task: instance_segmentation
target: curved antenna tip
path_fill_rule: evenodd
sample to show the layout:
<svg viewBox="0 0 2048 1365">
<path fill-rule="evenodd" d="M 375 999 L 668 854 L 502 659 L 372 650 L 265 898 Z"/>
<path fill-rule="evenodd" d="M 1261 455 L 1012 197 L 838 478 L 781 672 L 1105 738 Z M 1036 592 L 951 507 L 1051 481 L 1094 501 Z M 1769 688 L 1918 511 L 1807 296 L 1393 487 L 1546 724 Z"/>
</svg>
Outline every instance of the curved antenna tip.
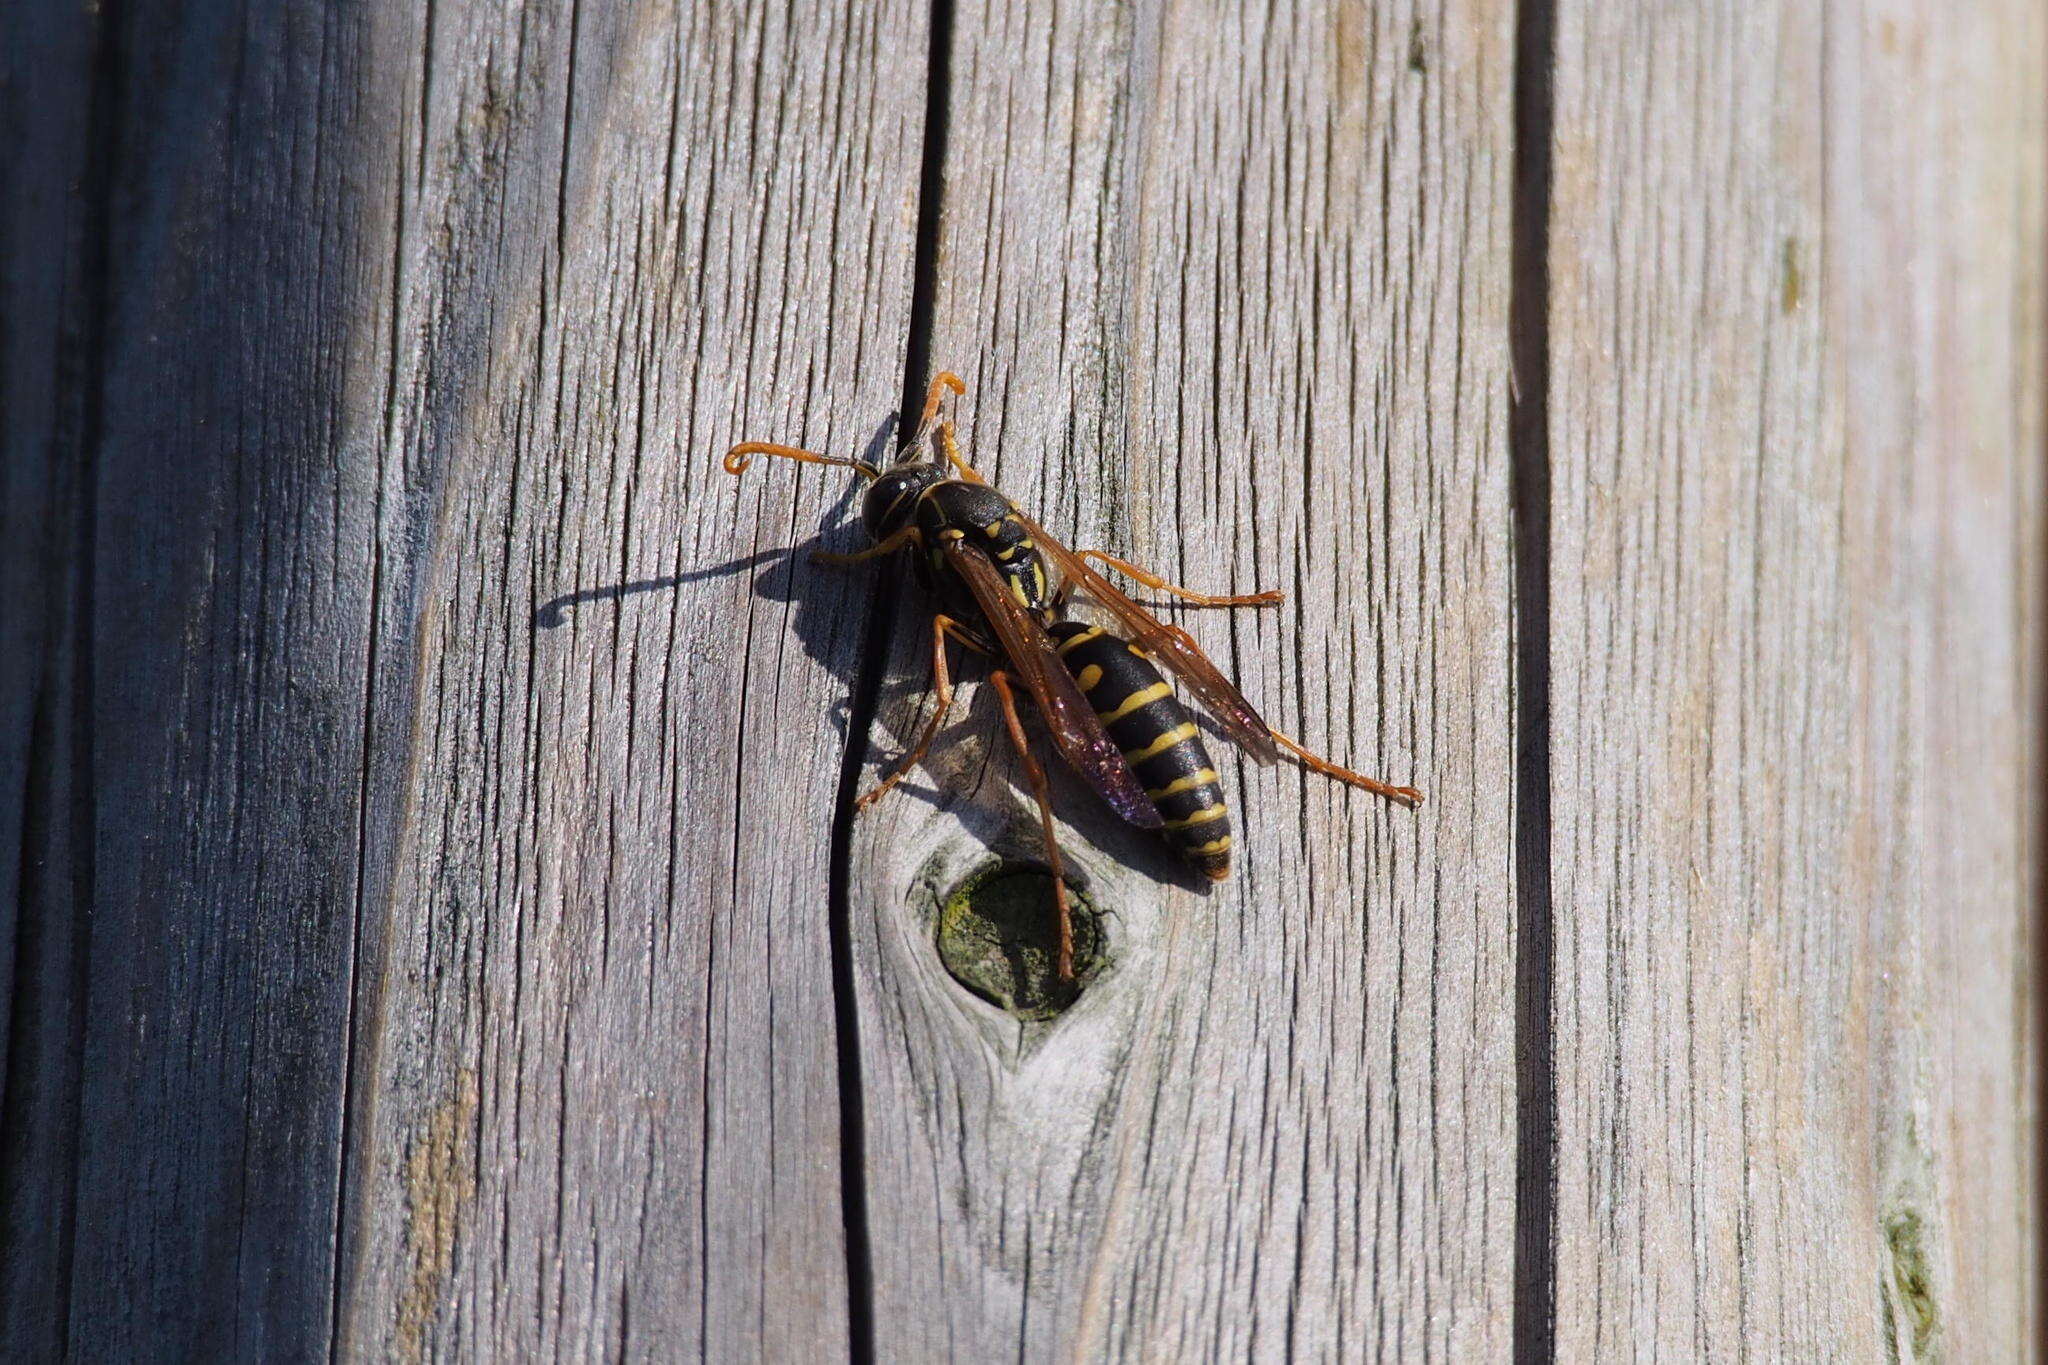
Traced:
<svg viewBox="0 0 2048 1365">
<path fill-rule="evenodd" d="M 853 468 L 871 480 L 880 475 L 876 467 L 864 460 L 829 456 L 798 448 L 765 442 L 743 442 L 732 447 L 726 452 L 722 462 L 726 473 L 737 475 L 750 466 L 752 456 L 762 454 L 804 462 Z"/>
</svg>

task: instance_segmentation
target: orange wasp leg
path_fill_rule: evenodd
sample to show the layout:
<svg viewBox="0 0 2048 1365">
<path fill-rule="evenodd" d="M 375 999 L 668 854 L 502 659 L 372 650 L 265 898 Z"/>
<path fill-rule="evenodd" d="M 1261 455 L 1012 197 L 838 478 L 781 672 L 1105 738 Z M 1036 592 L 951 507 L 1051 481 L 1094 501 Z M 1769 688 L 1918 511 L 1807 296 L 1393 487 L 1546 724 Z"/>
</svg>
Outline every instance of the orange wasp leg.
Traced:
<svg viewBox="0 0 2048 1365">
<path fill-rule="evenodd" d="M 921 543 L 919 528 L 914 524 L 905 526 L 881 541 L 859 551 L 848 553 L 814 551 L 810 557 L 813 563 L 831 565 L 849 565 L 880 557 L 896 550 L 914 541 Z"/>
<path fill-rule="evenodd" d="M 1284 596 L 1278 589 L 1242 595 L 1214 595 L 1195 592 L 1169 583 L 1158 576 L 1129 562 L 1094 549 L 1079 549 L 1074 552 L 1083 559 L 1090 559 L 1114 568 L 1148 587 L 1199 605 L 1212 606 L 1238 606 L 1271 605 L 1281 602 Z"/>
<path fill-rule="evenodd" d="M 1410 808 L 1418 807 L 1424 800 L 1423 793 L 1414 788 L 1394 786 L 1339 766 L 1310 752 L 1290 738 L 1268 727 L 1273 739 L 1294 754 L 1303 765 L 1311 770 L 1353 786 L 1381 796 Z"/>
<path fill-rule="evenodd" d="M 1058 931 L 1058 977 L 1063 983 L 1074 981 L 1071 916 L 1062 857 L 1056 840 L 1046 774 L 1029 749 L 1006 672 L 998 670 L 990 675 L 1001 703 L 1006 728 L 1022 762 L 1039 808 L 1045 853 L 1054 884 Z"/>
<path fill-rule="evenodd" d="M 961 630 L 959 622 L 942 614 L 934 616 L 932 640 L 934 683 L 933 691 L 938 701 L 938 709 L 926 725 L 916 743 L 881 780 L 877 786 L 857 799 L 853 807 L 858 812 L 871 806 L 902 780 L 928 753 L 954 701 L 954 697 L 946 655 L 947 634 Z M 960 642 L 971 648 L 976 647 L 963 637 Z"/>
</svg>

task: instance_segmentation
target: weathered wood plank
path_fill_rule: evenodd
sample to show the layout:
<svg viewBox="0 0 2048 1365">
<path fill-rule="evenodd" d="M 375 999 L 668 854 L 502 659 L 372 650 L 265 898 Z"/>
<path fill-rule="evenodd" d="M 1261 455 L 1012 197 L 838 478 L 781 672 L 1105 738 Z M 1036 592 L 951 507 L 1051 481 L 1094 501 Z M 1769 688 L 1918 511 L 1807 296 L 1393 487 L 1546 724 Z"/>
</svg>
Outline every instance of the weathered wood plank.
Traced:
<svg viewBox="0 0 2048 1365">
<path fill-rule="evenodd" d="M 903 794 L 854 827 L 848 876 L 854 999 L 834 1001 L 829 833 L 874 577 L 808 565 L 804 547 L 851 542 L 847 478 L 782 465 L 729 481 L 715 457 L 743 435 L 859 451 L 896 406 L 910 333 L 927 6 L 494 6 L 463 0 L 239 7 L 41 7 L 0 56 L 0 1226 L 0 1355 L 24 1358 L 827 1357 L 872 1343 L 879 1358 L 1505 1356 L 1513 1301 L 1515 940 L 1507 341 L 1513 8 L 1496 0 L 1274 9 L 962 4 L 954 15 L 932 358 L 968 376 L 963 429 L 983 467 L 1054 529 L 1200 585 L 1287 588 L 1281 610 L 1182 618 L 1284 730 L 1432 794 L 1420 814 L 1222 756 L 1241 831 L 1236 880 L 1206 893 L 1057 772 L 1067 854 L 1107 918 L 1107 966 L 1056 1021 L 1024 1022 L 967 994 L 940 962 L 940 900 L 971 871 L 1036 855 L 1033 811 L 983 695 Z M 2041 744 L 2044 20 L 2026 0 L 1956 14 L 1922 0 L 1619 9 L 1557 6 L 1550 353 L 1558 1355 L 2010 1359 L 2035 1342 Z M 929 640 L 915 603 L 899 611 L 869 757 L 894 758 L 917 722 Z"/>
<path fill-rule="evenodd" d="M 1558 1354 L 1571 1360 L 1642 1353 L 1697 1359 L 2016 1359 L 2035 1345 L 2032 984 L 2038 813 L 2043 28 L 2038 4 L 1872 4 L 1560 5 L 1552 223 L 1553 781 L 1559 1121 Z"/>
<path fill-rule="evenodd" d="M 8 995 L 4 1147 L 8 1355 L 267 1359 L 459 1352 L 518 1359 L 552 1349 L 738 1355 L 843 1349 L 846 1314 L 824 859 L 843 740 L 829 722 L 858 662 L 861 589 L 785 555 L 842 495 L 837 480 L 733 486 L 714 463 L 725 441 L 761 430 L 857 449 L 894 405 L 902 371 L 923 93 L 896 73 L 925 43 L 922 7 L 496 9 L 388 3 L 359 8 L 190 6 L 41 15 L 9 49 L 7 177 L 5 639 L 0 726 Z"/>
<path fill-rule="evenodd" d="M 1055 1024 L 1025 1024 L 962 990 L 934 952 L 936 896 L 999 853 L 1035 859 L 1034 812 L 984 694 L 940 754 L 856 830 L 852 883 L 877 1350 L 882 1359 L 1390 1357 L 1497 1358 L 1505 1354 L 1511 1305 L 1513 1136 L 1505 325 L 1511 68 L 1506 5 L 1285 9 L 963 5 L 957 13 L 933 358 L 967 377 L 963 432 L 985 471 L 1060 534 L 1117 550 L 1199 588 L 1281 586 L 1291 601 L 1270 614 L 1193 614 L 1190 627 L 1285 731 L 1433 792 L 1415 815 L 1283 767 L 1223 763 L 1242 832 L 1236 879 L 1201 895 L 1153 842 L 1122 829 L 1061 773 L 1065 849 L 1111 917 L 1109 968 Z M 922 606 L 903 619 L 876 736 L 888 758 L 914 734 L 930 648 Z"/>
<path fill-rule="evenodd" d="M 716 464 L 724 445 L 750 435 L 857 453 L 895 408 L 902 380 L 924 94 L 904 74 L 926 39 L 921 5 L 490 7 L 441 3 L 413 39 L 420 104 L 404 141 L 393 420 L 381 444 L 382 519 L 364 952 L 346 1223 L 344 1348 L 365 1356 L 808 1358 L 845 1351 L 848 1314 L 827 893 L 829 833 L 844 741 L 832 722 L 859 666 L 866 585 L 787 552 L 835 521 L 845 479 L 782 464 L 735 483 Z"/>
<path fill-rule="evenodd" d="M 56 1140 L 9 1174 L 72 1205 L 72 1218 L 32 1233 L 55 1258 L 37 1316 L 76 1359 L 307 1357 L 329 1341 L 341 1082 L 356 885 L 370 516 L 350 438 L 379 420 L 382 402 L 372 298 L 390 240 L 379 236 L 383 150 L 362 113 L 381 92 L 375 54 L 341 15 L 200 5 L 82 10 L 92 129 L 61 176 L 81 199 L 87 269 L 71 277 L 87 344 L 68 353 L 63 401 L 82 415 L 60 451 L 83 497 L 79 541 L 56 571 L 79 576 L 73 798 L 61 817 L 78 853 L 69 903 L 32 903 L 42 935 L 74 934 L 72 954 L 33 963 L 37 1027 L 65 1028 L 79 1080 Z M 62 1083 L 53 1059 L 10 1056 L 10 1069 L 31 1089 Z M 62 239 L 18 243 L 32 261 L 66 248 Z"/>
</svg>

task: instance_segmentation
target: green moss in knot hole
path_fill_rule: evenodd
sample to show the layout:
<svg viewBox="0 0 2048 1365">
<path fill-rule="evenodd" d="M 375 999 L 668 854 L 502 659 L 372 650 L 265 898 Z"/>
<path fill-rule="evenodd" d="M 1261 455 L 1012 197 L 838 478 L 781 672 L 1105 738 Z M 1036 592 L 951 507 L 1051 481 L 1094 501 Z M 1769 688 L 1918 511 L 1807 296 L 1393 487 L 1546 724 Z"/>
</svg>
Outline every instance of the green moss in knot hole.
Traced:
<svg viewBox="0 0 2048 1365">
<path fill-rule="evenodd" d="M 1884 1221 L 1884 1230 L 1892 1264 L 1895 1290 L 1910 1338 L 1912 1355 L 1915 1360 L 1926 1360 L 1938 1326 L 1937 1312 L 1924 1245 L 1924 1228 L 1918 1212 L 1908 1209 L 1889 1214 Z"/>
<path fill-rule="evenodd" d="M 1069 881 L 1075 982 L 1061 982 L 1057 976 L 1058 932 L 1053 880 L 1043 869 L 1000 863 L 972 874 L 944 897 L 939 914 L 938 945 L 942 961 L 955 980 L 980 997 L 1025 1020 L 1051 1020 L 1074 1003 L 1097 967 L 1101 943 L 1100 917 L 1092 902 Z"/>
</svg>

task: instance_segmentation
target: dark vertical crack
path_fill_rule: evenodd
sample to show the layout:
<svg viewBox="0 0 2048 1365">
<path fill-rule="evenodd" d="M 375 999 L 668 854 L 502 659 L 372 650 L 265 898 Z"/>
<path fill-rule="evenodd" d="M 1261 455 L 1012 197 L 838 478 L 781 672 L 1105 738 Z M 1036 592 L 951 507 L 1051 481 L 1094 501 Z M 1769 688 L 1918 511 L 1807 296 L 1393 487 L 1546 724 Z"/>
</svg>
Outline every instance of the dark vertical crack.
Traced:
<svg viewBox="0 0 2048 1365">
<path fill-rule="evenodd" d="M 1509 425 L 1514 558 L 1515 690 L 1516 1100 L 1517 1136 L 1513 1339 L 1517 1362 L 1554 1360 L 1557 1122 L 1553 1014 L 1554 931 L 1551 892 L 1550 803 L 1550 478 L 1548 437 L 1549 335 L 1549 213 L 1552 192 L 1554 0 L 1521 0 L 1516 17 L 1510 326 L 1511 394 Z"/>
<path fill-rule="evenodd" d="M 829 905 L 841 1131 L 841 1192 L 846 1258 L 850 1358 L 867 1363 L 876 1359 L 872 1246 L 867 1210 L 865 1117 L 859 1015 L 853 962 L 850 881 L 854 801 L 866 759 L 896 617 L 900 582 L 892 572 L 877 577 L 852 698 L 830 845 Z M 920 408 L 931 359 L 950 92 L 950 62 L 954 12 L 952 0 L 933 0 L 930 20 L 925 109 L 905 367 L 898 430 L 906 435 Z"/>
<path fill-rule="evenodd" d="M 931 365 L 933 323 L 938 270 L 939 236 L 950 106 L 950 63 L 954 17 L 953 0 L 933 0 L 926 84 L 926 107 L 913 268 L 913 288 L 908 327 L 905 370 L 899 430 L 906 432 L 920 408 Z"/>
</svg>

